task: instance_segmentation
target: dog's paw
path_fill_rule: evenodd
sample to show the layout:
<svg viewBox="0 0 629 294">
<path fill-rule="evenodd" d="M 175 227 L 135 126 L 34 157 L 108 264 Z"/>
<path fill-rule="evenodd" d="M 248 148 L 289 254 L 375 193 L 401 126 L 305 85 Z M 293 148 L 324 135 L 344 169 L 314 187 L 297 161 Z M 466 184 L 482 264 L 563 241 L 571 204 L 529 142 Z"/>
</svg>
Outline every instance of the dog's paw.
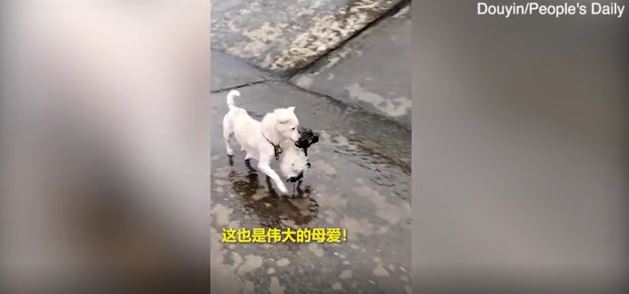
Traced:
<svg viewBox="0 0 629 294">
<path fill-rule="evenodd" d="M 278 187 L 278 189 L 280 193 L 280 194 L 284 195 L 288 195 L 288 191 L 286 187 L 282 186 Z"/>
</svg>

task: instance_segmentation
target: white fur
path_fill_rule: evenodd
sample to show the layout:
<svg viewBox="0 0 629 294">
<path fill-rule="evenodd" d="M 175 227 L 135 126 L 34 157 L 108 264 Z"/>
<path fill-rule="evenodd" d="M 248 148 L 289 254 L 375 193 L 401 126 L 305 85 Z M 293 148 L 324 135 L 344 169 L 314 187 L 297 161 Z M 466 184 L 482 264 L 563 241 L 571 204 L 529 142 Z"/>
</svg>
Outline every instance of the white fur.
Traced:
<svg viewBox="0 0 629 294">
<path fill-rule="evenodd" d="M 269 141 L 276 145 L 281 145 L 285 141 L 292 142 L 292 144 L 299 139 L 299 134 L 298 129 L 299 122 L 294 112 L 295 107 L 282 108 L 276 109 L 272 112 L 266 114 L 261 122 L 259 122 L 250 117 L 244 109 L 235 106 L 234 101 L 234 97 L 241 96 L 238 90 L 231 90 L 227 96 L 227 103 L 229 110 L 223 120 L 223 134 L 228 155 L 233 155 L 233 151 L 230 146 L 229 142 L 232 134 L 241 147 L 246 153 L 245 159 L 255 159 L 259 162 L 257 166 L 259 170 L 271 178 L 281 193 L 286 194 L 287 190 L 283 182 L 275 171 L 270 166 L 270 162 L 275 158 L 275 150 L 273 146 Z"/>
<path fill-rule="evenodd" d="M 287 179 L 298 176 L 299 174 L 303 172 L 307 169 L 308 159 L 303 149 L 299 148 L 295 146 L 294 142 L 289 141 L 285 141 L 282 145 L 283 155 L 280 162 L 280 169 L 282 173 Z"/>
</svg>

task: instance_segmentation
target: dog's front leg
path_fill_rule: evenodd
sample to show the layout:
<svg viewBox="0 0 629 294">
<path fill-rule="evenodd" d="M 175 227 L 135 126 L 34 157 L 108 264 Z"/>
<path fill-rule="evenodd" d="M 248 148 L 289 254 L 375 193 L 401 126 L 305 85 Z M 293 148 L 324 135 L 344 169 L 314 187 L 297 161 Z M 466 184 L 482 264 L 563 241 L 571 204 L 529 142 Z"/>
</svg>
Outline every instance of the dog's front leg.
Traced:
<svg viewBox="0 0 629 294">
<path fill-rule="evenodd" d="M 288 193 L 287 189 L 277 173 L 270 167 L 269 162 L 270 161 L 264 160 L 260 160 L 258 164 L 258 170 L 262 171 L 265 174 L 273 180 L 278 188 L 282 194 L 286 194 Z"/>
</svg>

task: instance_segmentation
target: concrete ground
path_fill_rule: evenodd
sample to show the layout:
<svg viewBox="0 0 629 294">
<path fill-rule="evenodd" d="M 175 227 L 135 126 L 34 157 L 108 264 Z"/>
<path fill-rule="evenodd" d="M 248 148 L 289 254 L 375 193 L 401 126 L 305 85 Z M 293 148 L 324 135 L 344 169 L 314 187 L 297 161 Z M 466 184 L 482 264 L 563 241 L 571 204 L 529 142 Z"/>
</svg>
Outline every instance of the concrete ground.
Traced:
<svg viewBox="0 0 629 294">
<path fill-rule="evenodd" d="M 401 0 L 311 0 L 279 1 L 259 0 L 234 0 L 230 1 L 216 1 L 212 7 L 212 48 L 246 60 L 260 68 L 280 73 L 290 72 L 304 67 L 345 41 L 393 8 L 405 2 Z"/>
<path fill-rule="evenodd" d="M 383 47 L 380 43 L 386 34 L 397 34 L 399 40 L 411 32 L 406 28 L 410 20 L 404 11 L 396 14 L 384 8 L 377 15 L 387 15 L 373 25 L 343 44 L 333 44 L 334 50 L 302 64 L 299 58 L 290 66 L 282 67 L 283 74 L 257 61 L 261 60 L 230 50 L 212 51 L 211 160 L 211 288 L 217 293 L 411 293 L 411 236 L 411 133 L 404 120 L 369 105 L 372 101 L 353 99 L 346 88 L 358 83 L 362 94 L 372 91 L 398 108 L 406 108 L 405 102 L 396 103 L 398 97 L 409 97 L 409 76 L 404 77 L 404 71 L 410 71 L 401 54 L 405 42 L 393 42 Z M 225 96 L 231 88 L 238 88 L 242 95 L 235 102 L 259 117 L 277 107 L 295 106 L 301 124 L 320 132 L 322 138 L 309 152 L 312 165 L 304 180 L 304 192 L 288 197 L 277 195 L 264 176 L 245 164 L 243 153 L 237 151 L 231 163 L 226 154 L 222 138 L 222 118 L 226 111 Z M 221 228 L 252 228 L 261 226 L 283 228 L 312 227 L 340 227 L 348 229 L 348 241 L 338 244 L 225 244 L 221 242 Z M 212 27 L 239 26 L 247 20 L 234 12 L 268 10 L 272 7 L 283 13 L 249 15 L 251 26 L 265 22 L 277 25 L 285 12 L 296 13 L 308 5 L 317 7 L 314 14 L 338 13 L 340 4 L 357 5 L 358 1 L 321 1 L 271 1 L 233 1 L 215 4 L 212 15 L 224 13 L 222 22 L 214 18 Z M 220 29 L 213 33 L 213 49 L 242 46 L 241 31 L 230 35 L 228 30 Z M 282 56 L 285 43 L 298 28 L 282 31 L 282 37 L 269 43 L 273 48 L 258 56 Z M 388 56 L 389 66 L 368 59 L 395 52 L 399 59 Z M 373 3 L 374 7 L 394 7 L 397 1 L 360 1 Z M 383 90 L 374 85 L 361 83 L 373 72 L 372 78 L 381 81 Z M 333 68 L 324 66 L 337 57 L 341 59 Z M 394 75 L 399 82 L 389 81 L 381 75 Z M 305 75 L 312 79 L 308 85 L 302 84 Z M 312 22 L 316 21 L 304 13 L 303 18 Z M 302 69 L 299 75 L 284 75 Z M 327 79 L 332 74 L 337 78 Z"/>
<path fill-rule="evenodd" d="M 412 45 L 410 13 L 408 7 L 394 15 L 369 28 L 340 48 L 322 58 L 301 73 L 293 77 L 291 81 L 301 87 L 330 96 L 349 104 L 359 105 L 369 111 L 388 117 L 409 129 L 411 125 L 411 89 L 410 85 L 411 67 L 406 62 L 411 60 L 410 56 Z"/>
</svg>

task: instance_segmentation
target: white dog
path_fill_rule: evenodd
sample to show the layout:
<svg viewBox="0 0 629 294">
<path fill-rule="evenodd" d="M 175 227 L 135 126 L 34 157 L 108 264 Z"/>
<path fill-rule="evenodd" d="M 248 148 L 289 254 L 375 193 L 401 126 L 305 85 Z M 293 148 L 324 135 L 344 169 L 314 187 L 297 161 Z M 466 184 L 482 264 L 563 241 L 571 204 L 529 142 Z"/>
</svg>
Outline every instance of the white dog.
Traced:
<svg viewBox="0 0 629 294">
<path fill-rule="evenodd" d="M 223 120 L 223 134 L 228 155 L 233 155 L 233 151 L 230 146 L 230 139 L 233 133 L 236 140 L 240 145 L 242 150 L 246 152 L 245 161 L 252 158 L 258 161 L 258 169 L 272 179 L 282 194 L 287 194 L 288 192 L 283 182 L 275 171 L 270 167 L 270 163 L 273 158 L 277 158 L 281 152 L 281 144 L 285 141 L 292 141 L 293 143 L 299 140 L 300 135 L 298 131 L 299 122 L 294 112 L 295 107 L 282 108 L 276 109 L 272 112 L 266 114 L 260 123 L 250 117 L 246 110 L 235 106 L 234 101 L 234 96 L 241 96 L 238 90 L 231 90 L 227 96 L 227 103 L 229 110 Z"/>
</svg>

